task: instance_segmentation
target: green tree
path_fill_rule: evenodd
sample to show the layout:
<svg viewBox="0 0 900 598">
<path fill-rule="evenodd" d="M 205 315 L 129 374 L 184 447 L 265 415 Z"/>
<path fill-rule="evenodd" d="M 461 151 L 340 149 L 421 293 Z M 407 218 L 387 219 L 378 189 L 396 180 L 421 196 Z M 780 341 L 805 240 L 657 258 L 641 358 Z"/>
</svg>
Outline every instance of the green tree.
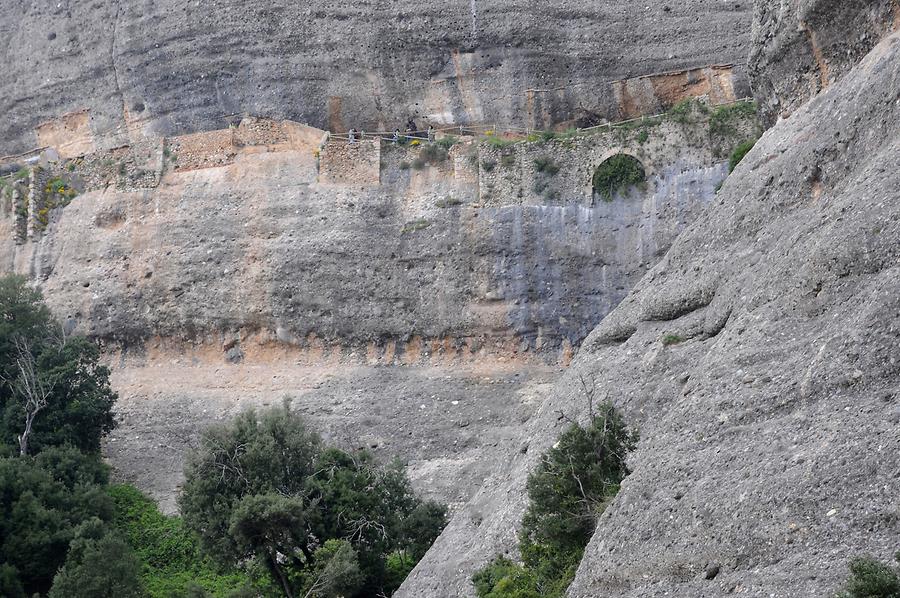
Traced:
<svg viewBox="0 0 900 598">
<path fill-rule="evenodd" d="M 140 564 L 128 544 L 97 518 L 85 522 L 76 530 L 75 537 L 70 544 L 65 563 L 54 578 L 48 598 L 137 598 L 143 596 L 139 581 Z"/>
<path fill-rule="evenodd" d="M 324 545 L 316 550 L 312 567 L 304 574 L 301 594 L 306 598 L 340 598 L 354 595 L 364 584 L 364 575 L 360 569 L 356 553 L 348 541 L 330 539 Z"/>
<path fill-rule="evenodd" d="M 629 430 L 624 421 L 611 404 L 603 404 L 591 417 L 588 426 L 572 424 L 560 437 L 557 443 L 542 456 L 540 464 L 530 475 L 527 484 L 529 504 L 523 519 L 518 544 L 524 566 L 500 557 L 472 576 L 479 598 L 526 598 L 532 596 L 553 597 L 562 596 L 573 578 L 586 546 L 594 532 L 597 519 L 618 491 L 620 483 L 628 473 L 625 456 L 636 446 L 637 435 Z"/>
<path fill-rule="evenodd" d="M 563 433 L 556 445 L 547 451 L 536 470 L 530 475 L 527 484 L 529 506 L 523 518 L 520 547 L 524 564 L 550 585 L 556 580 L 572 577 L 596 525 L 596 521 L 608 502 L 618 491 L 619 485 L 628 473 L 625 461 L 627 453 L 634 449 L 636 438 L 627 428 L 624 421 L 610 404 L 603 404 L 592 418 L 588 426 L 572 425 Z"/>
<path fill-rule="evenodd" d="M 9 598 L 27 598 L 19 577 L 19 573 L 17 569 L 11 565 L 4 563 L 0 565 L 0 595 Z"/>
<path fill-rule="evenodd" d="M 259 413 L 252 409 L 239 414 L 231 423 L 209 427 L 204 433 L 198 449 L 188 454 L 185 467 L 186 480 L 179 498 L 180 509 L 186 525 L 200 536 L 204 546 L 213 556 L 225 562 L 237 563 L 247 555 L 229 532 L 233 511 L 244 497 L 259 494 L 277 493 L 283 496 L 302 496 L 306 479 L 314 471 L 313 467 L 321 446 L 321 439 L 286 405 Z"/>
<path fill-rule="evenodd" d="M 333 554 L 320 552 L 322 541 L 345 540 L 353 550 L 353 561 L 363 577 L 354 595 L 365 596 L 391 592 L 399 582 L 388 577 L 386 559 L 396 553 L 414 565 L 446 523 L 444 507 L 417 499 L 402 468 L 397 462 L 383 468 L 366 451 L 352 454 L 333 448 L 324 448 L 318 436 L 286 405 L 260 413 L 251 410 L 238 416 L 232 423 L 212 428 L 201 439 L 200 447 L 188 459 L 184 489 L 179 501 L 186 524 L 203 538 L 204 546 L 224 564 L 246 563 L 251 556 L 264 564 L 283 593 L 290 596 L 300 591 L 314 572 L 323 570 L 319 558 Z M 329 571 L 351 570 L 344 552 Z"/>
<path fill-rule="evenodd" d="M 49 310 L 44 303 L 40 292 L 30 287 L 24 277 L 14 275 L 0 276 L 0 396 L 10 394 L 10 382 L 18 374 L 15 362 L 16 352 L 15 342 L 17 338 L 43 339 L 48 336 L 52 323 L 52 317 Z"/>
<path fill-rule="evenodd" d="M 109 385 L 109 370 L 99 363 L 99 351 L 96 345 L 80 337 L 66 338 L 61 328 L 53 324 L 49 311 L 43 303 L 39 292 L 30 289 L 22 277 L 2 277 L 0 281 L 0 444 L 17 448 L 21 454 L 34 454 L 49 446 L 71 445 L 87 453 L 99 453 L 101 438 L 115 427 L 115 421 L 112 409 L 117 397 Z"/>
<path fill-rule="evenodd" d="M 290 569 L 300 570 L 313 560 L 310 526 L 310 519 L 318 516 L 317 510 L 308 508 L 305 499 L 269 493 L 244 496 L 236 505 L 230 518 L 229 535 L 234 541 L 235 547 L 248 558 L 254 556 L 259 557 L 282 588 L 286 596 L 293 596 L 292 585 L 288 579 Z"/>
<path fill-rule="evenodd" d="M 56 449 L 40 459 L 29 457 L 12 457 L 0 459 L 0 561 L 16 570 L 19 582 L 27 594 L 45 593 L 49 588 L 55 573 L 64 562 L 70 541 L 75 537 L 75 529 L 85 521 L 96 518 L 102 521 L 111 521 L 113 512 L 111 502 L 102 491 L 102 487 L 88 483 L 92 481 L 105 481 L 106 471 L 91 458 L 81 456 L 73 449 Z"/>
</svg>

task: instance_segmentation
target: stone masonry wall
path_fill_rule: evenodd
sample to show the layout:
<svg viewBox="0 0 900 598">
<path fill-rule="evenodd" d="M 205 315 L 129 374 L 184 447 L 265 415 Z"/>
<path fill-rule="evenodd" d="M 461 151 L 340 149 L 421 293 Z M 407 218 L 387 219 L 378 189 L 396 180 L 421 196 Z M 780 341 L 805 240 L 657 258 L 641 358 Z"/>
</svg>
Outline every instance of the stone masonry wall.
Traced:
<svg viewBox="0 0 900 598">
<path fill-rule="evenodd" d="M 755 138 L 759 133 L 755 116 L 734 114 L 727 126 L 712 129 L 710 125 L 713 110 L 696 103 L 692 110 L 678 121 L 670 117 L 649 119 L 614 128 L 598 130 L 591 134 L 515 143 L 481 143 L 479 147 L 479 181 L 480 203 L 486 206 L 518 204 L 533 205 L 566 205 L 577 204 L 590 207 L 593 203 L 592 178 L 595 169 L 605 160 L 618 153 L 630 154 L 641 162 L 650 181 L 671 165 L 679 162 L 709 166 L 722 162 L 739 143 Z M 718 108 L 726 111 L 734 108 Z"/>
</svg>

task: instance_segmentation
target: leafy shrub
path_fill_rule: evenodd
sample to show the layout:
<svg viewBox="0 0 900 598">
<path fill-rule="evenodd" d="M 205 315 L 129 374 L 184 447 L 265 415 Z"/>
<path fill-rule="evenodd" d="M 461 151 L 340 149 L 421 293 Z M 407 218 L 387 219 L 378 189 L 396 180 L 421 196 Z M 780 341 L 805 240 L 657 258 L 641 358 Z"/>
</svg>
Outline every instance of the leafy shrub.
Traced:
<svg viewBox="0 0 900 598">
<path fill-rule="evenodd" d="M 222 571 L 201 551 L 199 537 L 186 528 L 181 518 L 167 516 L 161 513 L 154 501 L 132 486 L 122 484 L 112 486 L 105 489 L 115 505 L 113 524 L 134 551 L 142 566 L 140 576 L 144 591 L 152 598 L 166 598 L 193 592 L 198 595 L 226 596 L 233 588 L 248 587 L 252 584 L 247 574 L 233 569 Z"/>
<path fill-rule="evenodd" d="M 662 337 L 662 342 L 664 346 L 668 346 L 678 344 L 684 341 L 682 337 L 676 334 L 667 334 Z"/>
<path fill-rule="evenodd" d="M 401 234 L 406 234 L 414 232 L 428 228 L 431 224 L 428 220 L 422 219 L 417 220 L 408 222 L 403 226 L 401 230 Z"/>
<path fill-rule="evenodd" d="M 540 598 L 544 595 L 538 593 L 536 578 L 522 566 L 504 557 L 496 557 L 493 561 L 473 575 L 472 579 L 478 598 Z"/>
<path fill-rule="evenodd" d="M 105 480 L 105 469 L 92 457 L 81 458 L 62 454 L 63 451 L 78 452 L 71 449 L 54 449 L 61 452 L 54 457 L 40 460 L 28 456 L 0 458 L 0 561 L 9 567 L 3 573 L 9 578 L 3 583 L 8 587 L 20 586 L 28 595 L 47 592 L 58 569 L 64 564 L 70 543 L 75 537 L 80 525 L 88 521 L 106 522 L 112 519 L 113 511 L 112 504 L 99 487 L 86 482 Z M 79 471 L 81 466 L 86 466 L 86 471 Z"/>
<path fill-rule="evenodd" d="M 117 535 L 111 532 L 100 521 L 96 519 L 81 525 L 70 545 L 64 566 L 56 573 L 48 598 L 142 598 L 144 594 L 141 589 L 138 576 L 140 564 L 128 545 Z"/>
<path fill-rule="evenodd" d="M 492 172 L 496 166 L 496 161 L 490 160 L 483 160 L 482 163 L 482 167 L 485 172 Z"/>
<path fill-rule="evenodd" d="M 453 146 L 459 142 L 459 140 L 457 137 L 448 135 L 436 141 L 436 144 L 445 150 L 450 150 Z"/>
<path fill-rule="evenodd" d="M 709 110 L 708 106 L 704 103 L 694 98 L 688 98 L 678 103 L 669 110 L 667 115 L 675 122 L 682 124 L 692 123 L 694 114 L 707 114 Z"/>
<path fill-rule="evenodd" d="M 407 161 L 401 161 L 398 166 L 400 170 L 408 170 L 411 166 L 411 164 Z"/>
<path fill-rule="evenodd" d="M 758 110 L 756 102 L 752 101 L 743 101 L 729 105 L 717 107 L 712 112 L 709 119 L 709 127 L 710 135 L 720 137 L 731 137 L 738 134 L 738 130 L 735 124 L 736 121 L 748 118 L 756 115 Z"/>
<path fill-rule="evenodd" d="M 560 170 L 560 168 L 551 158 L 544 156 L 535 159 L 534 164 L 536 172 L 550 176 L 555 176 Z"/>
<path fill-rule="evenodd" d="M 900 598 L 900 569 L 893 567 L 869 557 L 860 557 L 852 560 L 849 566 L 851 575 L 841 592 L 837 594 L 837 598 Z M 900 553 L 897 553 L 897 560 L 900 561 Z"/>
<path fill-rule="evenodd" d="M 500 162 L 501 166 L 508 168 L 514 167 L 516 164 L 516 156 L 512 153 L 505 153 L 501 155 Z"/>
<path fill-rule="evenodd" d="M 754 140 L 748 140 L 737 146 L 732 153 L 729 160 L 729 172 L 733 172 L 737 166 L 755 145 L 756 141 Z"/>
<path fill-rule="evenodd" d="M 500 598 L 561 597 L 572 580 L 585 548 L 594 530 L 597 519 L 618 491 L 620 483 L 628 473 L 624 458 L 635 446 L 637 438 L 626 426 L 621 417 L 609 403 L 601 406 L 586 428 L 574 423 L 564 432 L 557 443 L 542 456 L 540 465 L 529 477 L 527 484 L 529 505 L 523 518 L 518 546 L 523 560 L 522 567 L 503 558 L 496 559 L 472 577 L 479 598 Z"/>
<path fill-rule="evenodd" d="M 624 191 L 632 186 L 642 184 L 646 179 L 646 175 L 642 165 L 637 159 L 626 154 L 617 154 L 606 160 L 595 171 L 592 179 L 593 190 L 607 201 L 611 201 L 615 195 Z"/>
<path fill-rule="evenodd" d="M 647 142 L 649 138 L 649 132 L 645 129 L 643 129 L 637 133 L 636 139 L 639 144 L 643 144 Z"/>
<path fill-rule="evenodd" d="M 441 143 L 432 143 L 422 147 L 420 154 L 420 158 L 433 165 L 436 165 L 447 160 L 449 156 L 448 148 Z"/>
<path fill-rule="evenodd" d="M 439 200 L 434 204 L 439 208 L 448 208 L 458 206 L 463 204 L 464 202 L 456 197 L 449 196 L 441 200 Z"/>
<path fill-rule="evenodd" d="M 515 144 L 516 141 L 499 137 L 492 134 L 489 134 L 486 138 L 486 143 L 490 146 L 498 148 L 506 148 L 511 146 Z"/>
</svg>

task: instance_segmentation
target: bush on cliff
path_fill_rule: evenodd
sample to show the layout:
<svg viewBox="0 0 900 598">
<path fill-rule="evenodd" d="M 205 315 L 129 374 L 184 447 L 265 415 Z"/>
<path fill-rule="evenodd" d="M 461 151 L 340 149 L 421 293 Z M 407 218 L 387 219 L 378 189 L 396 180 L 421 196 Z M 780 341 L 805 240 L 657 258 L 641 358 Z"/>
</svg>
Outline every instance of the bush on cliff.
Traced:
<svg viewBox="0 0 900 598">
<path fill-rule="evenodd" d="M 188 457 L 185 486 L 179 501 L 186 525 L 199 535 L 207 551 L 223 564 L 234 566 L 254 562 L 263 566 L 276 586 L 287 596 L 370 596 L 382 593 L 390 596 L 402 580 L 395 574 L 399 570 L 409 571 L 445 526 L 445 507 L 417 499 L 401 466 L 378 466 L 367 452 L 352 453 L 325 447 L 316 433 L 287 405 L 261 412 L 247 410 L 229 424 L 213 427 L 203 435 L 199 448 Z M 347 542 L 347 547 L 327 543 L 331 540 Z M 341 588 L 335 595 L 322 588 Z"/>
<path fill-rule="evenodd" d="M 529 477 L 527 484 L 529 504 L 523 519 L 518 542 L 523 564 L 519 565 L 500 556 L 472 577 L 479 598 L 522 598 L 563 596 L 572 579 L 600 515 L 618 491 L 620 483 L 628 473 L 624 458 L 636 445 L 637 435 L 629 430 L 612 405 L 606 404 L 600 407 L 587 426 L 572 424 L 553 447 L 544 454 L 538 467 Z"/>
<path fill-rule="evenodd" d="M 900 568 L 891 566 L 869 557 L 861 557 L 852 560 L 849 566 L 852 575 L 836 598 L 900 598 Z M 900 563 L 900 551 L 896 556 L 896 560 Z"/>
<path fill-rule="evenodd" d="M 733 172 L 737 166 L 755 145 L 756 141 L 754 140 L 748 140 L 737 146 L 733 151 L 729 159 L 729 172 Z"/>
</svg>

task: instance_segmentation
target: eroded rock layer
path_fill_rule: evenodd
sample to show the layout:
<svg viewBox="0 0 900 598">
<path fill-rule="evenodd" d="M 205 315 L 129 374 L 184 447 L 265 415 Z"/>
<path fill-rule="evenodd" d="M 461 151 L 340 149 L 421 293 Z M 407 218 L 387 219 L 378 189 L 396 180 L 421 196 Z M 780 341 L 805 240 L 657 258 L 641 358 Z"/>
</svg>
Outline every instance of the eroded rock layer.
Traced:
<svg viewBox="0 0 900 598">
<path fill-rule="evenodd" d="M 355 128 L 391 130 L 415 116 L 420 124 L 495 123 L 543 127 L 565 122 L 593 122 L 656 110 L 689 95 L 707 91 L 724 99 L 747 95 L 745 58 L 749 43 L 750 3 L 708 0 L 642 5 L 591 1 L 454 0 L 450 2 L 396 2 L 385 0 L 356 3 L 223 0 L 213 3 L 99 0 L 90 2 L 0 1 L 0 53 L 5 69 L 0 85 L 0 155 L 52 144 L 62 130 L 79 131 L 87 143 L 107 148 L 144 133 L 169 134 L 221 128 L 227 122 L 223 117 L 237 113 L 292 119 L 335 131 Z M 640 79 L 641 75 L 672 72 L 658 79 Z M 53 120 L 74 112 L 65 122 Z"/>
<path fill-rule="evenodd" d="M 803 0 L 795 2 L 785 2 L 778 0 L 758 0 L 755 4 L 752 49 L 749 62 L 754 91 L 768 120 L 773 121 L 780 116 L 787 116 L 820 91 L 833 83 L 846 73 L 882 39 L 889 33 L 900 28 L 900 2 L 896 0 Z"/>
<path fill-rule="evenodd" d="M 681 235 L 668 253 L 586 340 L 576 361 L 526 428 L 527 452 L 511 454 L 511 464 L 490 480 L 453 522 L 399 592 L 402 597 L 473 595 L 470 574 L 498 553 L 512 552 L 525 501 L 525 479 L 539 457 L 567 425 L 558 412 L 585 415 L 580 377 L 592 382 L 640 427 L 641 443 L 629 462 L 632 472 L 614 503 L 604 512 L 569 592 L 569 596 L 714 597 L 730 594 L 784 597 L 832 595 L 846 574 L 847 559 L 865 552 L 889 561 L 900 536 L 900 433 L 900 145 L 900 34 L 894 34 L 874 48 L 862 63 L 766 134 L 726 183 L 712 208 Z M 683 342 L 661 342 L 666 334 Z"/>
</svg>

